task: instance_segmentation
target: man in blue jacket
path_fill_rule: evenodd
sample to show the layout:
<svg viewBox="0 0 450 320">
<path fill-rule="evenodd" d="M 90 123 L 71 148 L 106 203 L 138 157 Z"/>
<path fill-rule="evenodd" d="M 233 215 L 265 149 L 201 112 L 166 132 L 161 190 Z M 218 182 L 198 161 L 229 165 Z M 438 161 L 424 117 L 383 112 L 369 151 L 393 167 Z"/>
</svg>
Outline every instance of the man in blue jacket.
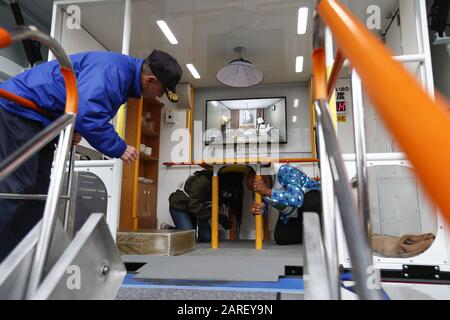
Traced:
<svg viewBox="0 0 450 320">
<path fill-rule="evenodd" d="M 161 97 L 165 92 L 170 101 L 174 102 L 178 99 L 175 88 L 181 77 L 183 71 L 177 61 L 165 52 L 154 50 L 145 60 L 110 52 L 86 52 L 70 56 L 76 77 L 79 96 L 78 112 L 75 126 L 74 143 L 78 143 L 83 136 L 95 149 L 112 158 L 119 158 L 128 163 L 132 163 L 140 156 L 134 146 L 127 146 L 124 140 L 119 137 L 110 121 L 116 114 L 120 106 L 130 98 Z M 32 101 L 45 112 L 40 113 L 10 101 L 0 98 L 0 162 L 31 138 L 64 112 L 66 97 L 65 86 L 57 60 L 36 66 L 0 84 L 0 88 Z M 44 202 L 0 199 L 0 262 L 11 251 L 42 216 Z M 51 165 L 53 159 L 54 145 L 50 143 L 8 177 L 0 181 L 0 193 L 46 194 L 48 190 Z"/>
</svg>

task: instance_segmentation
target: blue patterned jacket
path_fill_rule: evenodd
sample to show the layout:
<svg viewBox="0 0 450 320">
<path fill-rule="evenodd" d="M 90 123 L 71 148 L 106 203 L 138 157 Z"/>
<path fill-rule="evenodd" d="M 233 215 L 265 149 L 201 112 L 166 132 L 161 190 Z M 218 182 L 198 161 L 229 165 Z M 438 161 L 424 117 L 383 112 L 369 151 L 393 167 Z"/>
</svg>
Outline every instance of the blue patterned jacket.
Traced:
<svg viewBox="0 0 450 320">
<path fill-rule="evenodd" d="M 315 190 L 320 191 L 320 182 L 312 179 L 303 172 L 297 168 L 285 164 L 280 167 L 276 177 L 277 180 L 284 189 L 272 189 L 271 197 L 264 197 L 263 199 L 266 205 L 272 206 L 279 210 L 280 214 L 280 218 L 283 222 L 287 222 L 289 218 L 289 215 L 293 213 L 295 209 L 303 206 L 304 196 L 307 192 Z"/>
</svg>

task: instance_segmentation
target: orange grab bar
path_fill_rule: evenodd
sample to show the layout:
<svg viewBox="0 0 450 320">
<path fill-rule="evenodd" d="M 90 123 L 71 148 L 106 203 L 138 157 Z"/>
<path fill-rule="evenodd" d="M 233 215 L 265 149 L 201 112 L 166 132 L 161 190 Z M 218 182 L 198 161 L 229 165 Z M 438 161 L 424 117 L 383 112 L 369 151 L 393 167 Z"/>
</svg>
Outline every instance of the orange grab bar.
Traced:
<svg viewBox="0 0 450 320">
<path fill-rule="evenodd" d="M 357 71 L 362 80 L 368 96 L 374 104 L 375 109 L 407 155 L 411 162 L 418 178 L 431 198 L 450 223 L 450 202 L 448 194 L 450 187 L 450 120 L 449 103 L 438 95 L 435 101 L 425 93 L 416 79 L 405 70 L 402 65 L 391 58 L 392 54 L 350 11 L 335 0 L 321 0 L 317 7 L 317 11 L 323 20 L 330 29 L 339 47 Z"/>
<path fill-rule="evenodd" d="M 2 97 L 16 103 L 21 105 L 29 109 L 33 110 L 46 116 L 52 119 L 53 117 L 51 114 L 44 109 L 39 107 L 33 102 L 29 100 L 22 97 L 18 96 L 3 89 L 0 89 L 0 97 Z"/>
<path fill-rule="evenodd" d="M 326 99 L 328 95 L 327 94 L 327 84 L 326 69 L 325 52 L 323 48 L 318 48 L 314 50 L 312 58 L 313 62 L 313 66 L 314 88 L 314 100 Z"/>
<path fill-rule="evenodd" d="M 273 162 L 275 163 L 315 163 L 320 161 L 319 159 L 315 158 L 286 158 L 284 159 L 279 159 L 276 161 Z M 200 161 L 193 161 L 191 162 L 163 162 L 164 167 L 165 166 L 180 166 L 201 165 L 209 165 L 209 163 L 208 162 Z M 252 159 L 248 159 L 250 160 L 244 162 L 245 159 L 241 161 L 238 161 L 241 159 L 236 159 L 236 163 L 230 162 L 222 162 L 218 161 L 214 164 L 227 164 L 231 165 L 236 164 L 245 164 L 252 163 Z M 270 158 L 266 160 L 270 160 Z M 226 160 L 228 159 L 223 159 Z"/>
<path fill-rule="evenodd" d="M 327 87 L 327 94 L 328 100 L 330 100 L 333 93 L 336 82 L 338 78 L 345 59 L 341 51 L 338 49 L 336 53 L 332 69 L 328 80 Z"/>
<path fill-rule="evenodd" d="M 0 48 L 6 47 L 11 45 L 13 43 L 12 38 L 10 34 L 7 30 L 0 28 Z"/>
<path fill-rule="evenodd" d="M 61 66 L 61 72 L 63 76 L 66 88 L 66 100 L 65 113 L 76 114 L 78 109 L 78 94 L 76 82 L 76 77 L 70 65 L 70 61 L 65 54 L 58 42 L 52 38 L 40 32 L 27 27 L 21 27 L 14 36 L 10 32 L 0 27 L 0 48 L 10 46 L 18 35 L 20 35 L 24 38 L 32 38 L 49 45 L 50 49 L 56 49 L 54 53 L 61 65 L 61 58 L 66 61 L 67 66 Z M 55 118 L 51 114 L 31 101 L 4 90 L 0 88 L 0 96 L 37 112 L 45 115 L 51 118 Z"/>
<path fill-rule="evenodd" d="M 65 113 L 69 113 L 76 114 L 78 110 L 78 93 L 77 88 L 76 77 L 72 70 L 65 68 L 61 68 L 61 70 L 64 80 L 66 88 L 66 102 Z"/>
</svg>

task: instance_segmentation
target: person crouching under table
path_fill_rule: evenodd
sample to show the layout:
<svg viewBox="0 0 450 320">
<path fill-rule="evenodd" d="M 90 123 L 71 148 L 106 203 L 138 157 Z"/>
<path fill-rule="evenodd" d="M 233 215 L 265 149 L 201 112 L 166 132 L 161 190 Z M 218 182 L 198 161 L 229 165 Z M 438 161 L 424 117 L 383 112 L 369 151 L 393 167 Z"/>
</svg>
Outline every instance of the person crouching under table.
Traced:
<svg viewBox="0 0 450 320">
<path fill-rule="evenodd" d="M 263 201 L 261 203 L 253 202 L 251 208 L 252 215 L 268 215 L 268 206 L 275 208 L 279 213 L 274 233 L 274 240 L 279 245 L 301 244 L 303 241 L 303 212 L 307 211 L 318 212 L 320 220 L 322 212 L 321 203 L 320 182 L 309 177 L 302 171 L 298 168 L 285 164 L 280 166 L 274 177 L 267 175 L 262 175 L 260 180 L 255 179 L 256 174 L 254 170 L 250 168 L 246 181 L 247 188 L 255 193 L 261 193 Z"/>
</svg>

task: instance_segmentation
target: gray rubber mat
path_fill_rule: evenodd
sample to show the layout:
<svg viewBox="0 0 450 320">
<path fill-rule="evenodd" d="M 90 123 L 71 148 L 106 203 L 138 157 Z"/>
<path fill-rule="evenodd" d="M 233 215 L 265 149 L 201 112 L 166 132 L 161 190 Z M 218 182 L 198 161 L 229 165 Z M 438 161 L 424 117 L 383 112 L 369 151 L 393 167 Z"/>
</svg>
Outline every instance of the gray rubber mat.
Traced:
<svg viewBox="0 0 450 320">
<path fill-rule="evenodd" d="M 278 277 L 284 275 L 285 266 L 303 266 L 302 249 L 301 245 L 279 246 L 272 242 L 264 242 L 264 250 L 255 250 L 253 241 L 229 241 L 221 243 L 221 248 L 214 250 L 210 249 L 209 244 L 198 244 L 195 250 L 179 256 L 123 256 L 124 262 L 136 262 L 147 263 L 137 271 L 136 278 L 144 279 L 175 280 L 239 281 L 265 281 L 274 282 L 278 281 Z"/>
<path fill-rule="evenodd" d="M 158 299 L 167 300 L 274 300 L 278 297 L 276 293 L 260 292 L 242 292 L 236 291 L 202 290 L 171 289 L 130 288 L 121 288 L 118 293 L 116 300 L 160 300 Z"/>
</svg>

